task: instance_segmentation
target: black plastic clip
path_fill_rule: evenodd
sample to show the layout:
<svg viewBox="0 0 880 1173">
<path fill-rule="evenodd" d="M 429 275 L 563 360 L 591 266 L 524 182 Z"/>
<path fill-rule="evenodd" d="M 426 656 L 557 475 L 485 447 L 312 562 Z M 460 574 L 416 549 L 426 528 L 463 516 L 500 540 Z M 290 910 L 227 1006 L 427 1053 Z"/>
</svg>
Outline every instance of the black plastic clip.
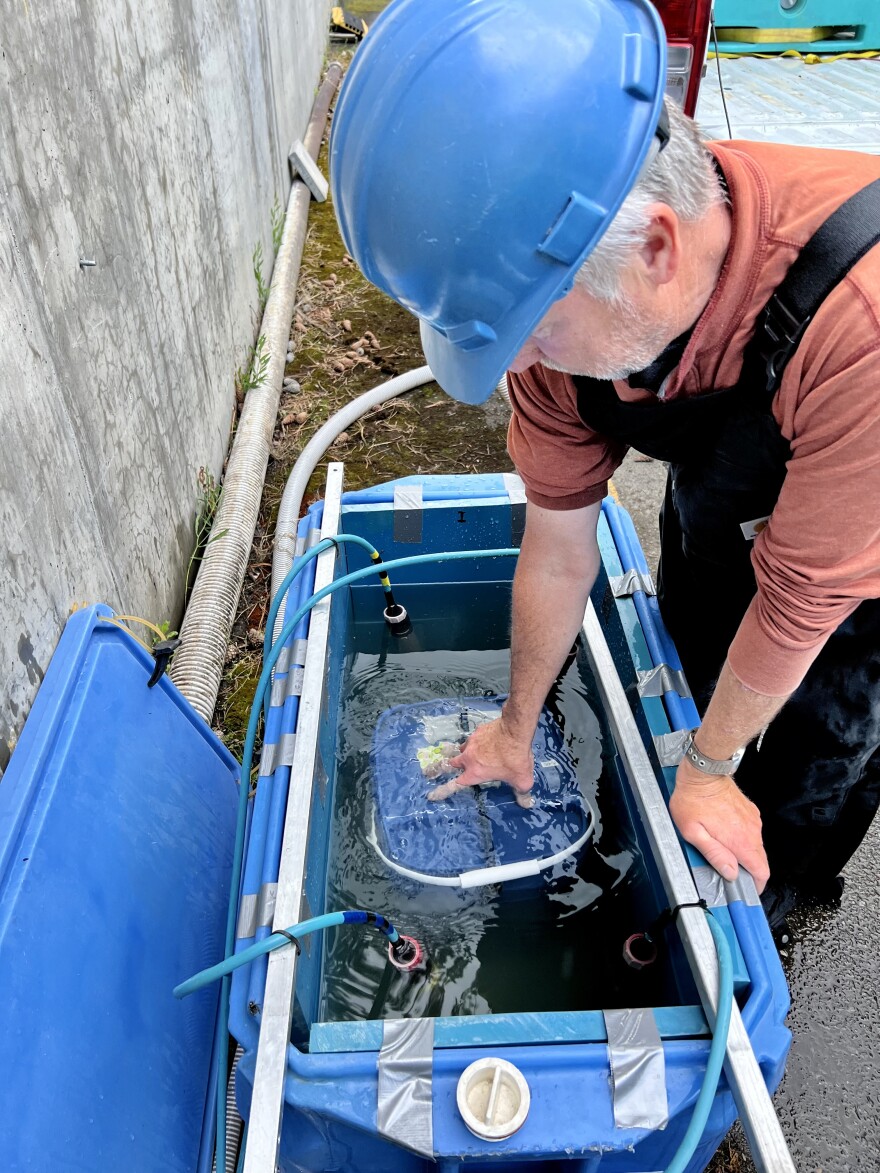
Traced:
<svg viewBox="0 0 880 1173">
<path fill-rule="evenodd" d="M 301 955 L 302 950 L 300 942 L 298 939 L 285 929 L 273 929 L 273 934 L 285 937 L 295 948 L 297 956 Z"/>
<path fill-rule="evenodd" d="M 766 388 L 768 392 L 775 390 L 781 378 L 786 365 L 798 347 L 803 336 L 812 319 L 811 314 L 800 320 L 774 293 L 768 302 L 761 316 L 760 327 L 762 335 L 759 345 L 760 353 L 766 367 Z"/>
<path fill-rule="evenodd" d="M 182 642 L 180 638 L 173 638 L 157 642 L 152 649 L 154 659 L 154 668 L 148 683 L 148 688 L 153 688 L 165 673 L 172 656 Z"/>
</svg>

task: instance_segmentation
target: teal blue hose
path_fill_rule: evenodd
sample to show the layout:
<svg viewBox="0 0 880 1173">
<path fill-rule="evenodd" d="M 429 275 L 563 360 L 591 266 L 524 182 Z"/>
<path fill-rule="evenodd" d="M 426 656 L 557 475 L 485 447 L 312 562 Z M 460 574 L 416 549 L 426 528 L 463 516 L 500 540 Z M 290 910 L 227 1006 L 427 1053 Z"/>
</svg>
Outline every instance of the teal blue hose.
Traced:
<svg viewBox="0 0 880 1173">
<path fill-rule="evenodd" d="M 325 550 L 342 543 L 353 543 L 365 549 L 377 564 L 380 560 L 379 552 L 370 542 L 358 535 L 342 533 L 320 541 L 311 549 L 296 559 L 279 586 L 272 600 L 266 621 L 265 628 L 263 654 L 265 660 L 273 644 L 273 635 L 277 614 L 291 584 L 308 563 Z"/>
<path fill-rule="evenodd" d="M 226 928 L 224 958 L 230 957 L 234 952 L 236 915 L 241 877 L 248 798 L 255 740 L 264 696 L 271 685 L 272 672 L 284 646 L 293 634 L 301 619 L 322 599 L 340 589 L 375 574 L 408 566 L 450 560 L 454 561 L 482 557 L 516 557 L 520 553 L 517 547 L 474 551 L 460 551 L 415 555 L 372 565 L 337 579 L 311 596 L 285 625 L 265 659 L 252 706 L 243 749 L 230 893 Z M 226 1111 L 225 1088 L 228 1075 L 228 1028 L 230 979 L 227 973 L 222 979 L 219 1010 L 220 1042 L 219 1046 L 216 1149 L 218 1170 L 225 1167 Z"/>
<path fill-rule="evenodd" d="M 725 1055 L 733 1002 L 733 964 L 730 949 L 724 932 L 714 917 L 707 911 L 707 917 L 717 951 L 719 970 L 719 984 L 716 1019 L 703 1084 L 697 1098 L 689 1124 L 678 1150 L 665 1173 L 684 1173 L 703 1135 L 714 1099 L 721 1073 Z"/>
<path fill-rule="evenodd" d="M 194 975 L 174 988 L 173 993 L 176 998 L 181 999 L 211 984 L 261 956 L 291 943 L 291 938 L 299 939 L 312 933 L 343 924 L 371 924 L 383 931 L 391 945 L 400 941 L 400 934 L 386 918 L 369 915 L 358 910 L 328 913 L 291 926 L 282 932 L 276 932 L 249 947 Z"/>
</svg>

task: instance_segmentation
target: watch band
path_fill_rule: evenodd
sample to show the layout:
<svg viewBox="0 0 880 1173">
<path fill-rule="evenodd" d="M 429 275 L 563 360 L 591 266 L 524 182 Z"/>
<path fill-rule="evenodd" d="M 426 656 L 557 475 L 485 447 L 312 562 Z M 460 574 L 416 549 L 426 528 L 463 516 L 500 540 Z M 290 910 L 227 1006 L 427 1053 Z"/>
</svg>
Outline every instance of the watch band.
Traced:
<svg viewBox="0 0 880 1173">
<path fill-rule="evenodd" d="M 702 753 L 696 745 L 694 738 L 698 730 L 691 730 L 690 739 L 686 747 L 684 756 L 700 771 L 707 774 L 717 776 L 729 776 L 734 774 L 744 755 L 746 746 L 739 748 L 731 758 L 722 760 L 713 759 Z"/>
</svg>

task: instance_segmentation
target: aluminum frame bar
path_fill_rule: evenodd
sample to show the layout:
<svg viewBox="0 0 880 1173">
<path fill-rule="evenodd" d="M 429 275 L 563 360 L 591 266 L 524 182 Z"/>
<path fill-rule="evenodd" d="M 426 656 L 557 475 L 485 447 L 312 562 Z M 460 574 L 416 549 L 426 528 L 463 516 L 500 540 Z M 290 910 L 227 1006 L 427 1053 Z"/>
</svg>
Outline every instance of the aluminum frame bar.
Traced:
<svg viewBox="0 0 880 1173">
<path fill-rule="evenodd" d="M 304 879 L 325 670 L 331 608 L 334 595 L 328 595 L 312 609 L 297 726 L 297 736 L 284 825 L 273 929 L 286 928 L 300 920 Z M 254 1083 L 245 1154 L 244 1173 L 275 1173 L 282 1121 L 287 1054 L 291 1030 L 297 951 L 291 947 L 270 952 L 261 1018 Z M 343 463 L 331 463 L 328 467 L 321 532 L 323 537 L 334 536 L 339 527 L 343 478 Z M 317 557 L 314 592 L 333 581 L 337 548 L 332 547 Z"/>
<path fill-rule="evenodd" d="M 592 602 L 588 601 L 583 627 L 587 654 L 620 752 L 626 765 L 628 777 L 671 908 L 699 900 L 699 895 L 618 674 Z M 738 1007 L 734 1001 L 727 1046 L 725 1070 L 759 1173 L 797 1173 Z M 708 1022 L 714 1027 L 717 1002 L 719 971 L 715 945 L 703 911 L 698 908 L 682 908 L 676 922 Z"/>
</svg>

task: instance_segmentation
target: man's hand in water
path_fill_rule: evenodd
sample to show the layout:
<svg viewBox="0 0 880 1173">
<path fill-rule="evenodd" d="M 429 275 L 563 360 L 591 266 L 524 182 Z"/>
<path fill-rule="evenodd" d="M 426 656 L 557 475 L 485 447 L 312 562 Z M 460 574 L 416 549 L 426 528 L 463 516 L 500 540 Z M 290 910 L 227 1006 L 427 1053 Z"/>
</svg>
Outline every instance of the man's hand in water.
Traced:
<svg viewBox="0 0 880 1173">
<path fill-rule="evenodd" d="M 509 736 L 503 716 L 479 726 L 469 737 L 460 755 L 448 760 L 448 767 L 463 770 L 460 775 L 432 791 L 427 797 L 432 800 L 444 800 L 461 788 L 499 780 L 508 783 L 514 791 L 518 805 L 528 808 L 532 806 L 531 792 L 534 775 L 534 761 L 530 742 L 525 744 L 519 739 L 515 740 Z"/>
</svg>

